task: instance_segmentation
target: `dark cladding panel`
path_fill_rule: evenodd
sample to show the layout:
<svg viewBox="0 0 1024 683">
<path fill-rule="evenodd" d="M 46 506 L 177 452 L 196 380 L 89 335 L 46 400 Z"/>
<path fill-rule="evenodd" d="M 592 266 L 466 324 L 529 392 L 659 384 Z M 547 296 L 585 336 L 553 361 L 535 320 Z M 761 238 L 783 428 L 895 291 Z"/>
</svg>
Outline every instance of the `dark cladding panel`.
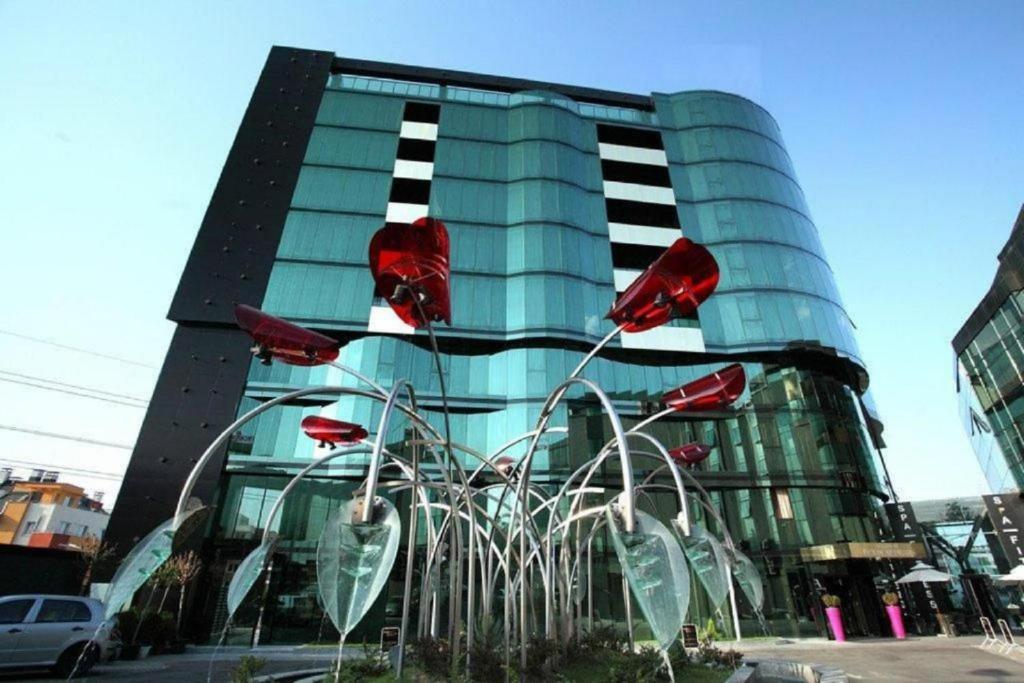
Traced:
<svg viewBox="0 0 1024 683">
<path fill-rule="evenodd" d="M 221 431 L 234 420 L 251 361 L 249 335 L 237 329 L 179 325 L 172 340 L 105 535 L 121 555 L 130 550 L 138 539 L 172 516 L 183 484 L 196 461 Z M 207 466 L 193 494 L 211 504 L 223 466 L 224 449 Z"/>
<path fill-rule="evenodd" d="M 333 59 L 333 53 L 275 47 L 271 51 L 244 116 L 204 218 L 168 315 L 170 320 L 233 324 L 233 307 L 236 302 L 259 306 L 262 302 L 301 165 Z"/>
</svg>

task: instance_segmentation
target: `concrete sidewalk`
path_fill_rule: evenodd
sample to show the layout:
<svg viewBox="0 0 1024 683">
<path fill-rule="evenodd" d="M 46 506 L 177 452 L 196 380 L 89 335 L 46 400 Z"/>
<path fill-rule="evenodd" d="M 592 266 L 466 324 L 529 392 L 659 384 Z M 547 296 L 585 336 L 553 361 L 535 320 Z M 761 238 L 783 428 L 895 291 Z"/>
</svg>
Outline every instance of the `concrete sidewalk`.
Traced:
<svg viewBox="0 0 1024 683">
<path fill-rule="evenodd" d="M 971 636 L 958 638 L 928 637 L 909 637 L 905 642 L 892 639 L 858 639 L 840 643 L 823 639 L 775 640 L 746 640 L 739 643 L 725 641 L 718 645 L 724 649 L 732 648 L 743 652 L 748 659 L 778 659 L 835 666 L 845 671 L 851 681 L 1024 681 L 1024 656 L 1004 656 L 978 648 L 983 638 Z"/>
</svg>

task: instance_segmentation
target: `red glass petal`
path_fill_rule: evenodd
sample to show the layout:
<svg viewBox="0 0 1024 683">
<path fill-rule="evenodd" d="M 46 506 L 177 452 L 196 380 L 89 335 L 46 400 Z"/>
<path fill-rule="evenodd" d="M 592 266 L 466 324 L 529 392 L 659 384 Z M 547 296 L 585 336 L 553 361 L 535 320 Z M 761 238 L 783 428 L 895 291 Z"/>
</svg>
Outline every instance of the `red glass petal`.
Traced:
<svg viewBox="0 0 1024 683">
<path fill-rule="evenodd" d="M 387 223 L 371 238 L 369 253 L 370 266 L 376 285 L 377 293 L 385 298 L 398 316 L 407 324 L 417 328 L 425 326 L 428 321 L 442 321 L 451 324 L 449 281 L 450 270 L 448 232 L 441 221 L 426 216 L 411 224 Z M 413 296 L 419 297 L 420 305 L 416 306 Z"/>
<path fill-rule="evenodd" d="M 503 456 L 495 460 L 494 463 L 498 471 L 506 475 L 507 475 L 515 468 L 515 460 L 512 458 L 507 456 Z"/>
<path fill-rule="evenodd" d="M 324 417 L 311 415 L 304 418 L 301 423 L 302 430 L 311 438 L 324 444 L 328 444 L 332 447 L 336 444 L 353 444 L 363 440 L 368 436 L 368 432 L 360 425 Z"/>
<path fill-rule="evenodd" d="M 694 465 L 701 462 L 707 458 L 712 451 L 712 447 L 704 444 L 696 443 L 690 443 L 669 450 L 669 455 L 678 463 L 686 465 Z"/>
<path fill-rule="evenodd" d="M 746 382 L 743 367 L 739 364 L 733 364 L 723 369 L 705 376 L 662 395 L 661 403 L 678 411 L 718 410 L 732 404 L 742 393 Z"/>
<path fill-rule="evenodd" d="M 719 282 L 719 270 L 716 260 L 706 248 L 685 238 L 680 238 L 658 257 L 626 290 L 616 301 L 606 317 L 620 325 L 625 324 L 624 332 L 639 332 L 659 326 L 671 319 L 691 315 L 711 294 Z"/>
<path fill-rule="evenodd" d="M 339 342 L 325 335 L 309 330 L 241 303 L 235 307 L 235 316 L 240 328 L 250 334 L 256 342 L 255 354 L 266 362 L 271 358 L 276 358 L 287 364 L 307 366 L 319 365 L 335 360 L 339 354 Z"/>
</svg>

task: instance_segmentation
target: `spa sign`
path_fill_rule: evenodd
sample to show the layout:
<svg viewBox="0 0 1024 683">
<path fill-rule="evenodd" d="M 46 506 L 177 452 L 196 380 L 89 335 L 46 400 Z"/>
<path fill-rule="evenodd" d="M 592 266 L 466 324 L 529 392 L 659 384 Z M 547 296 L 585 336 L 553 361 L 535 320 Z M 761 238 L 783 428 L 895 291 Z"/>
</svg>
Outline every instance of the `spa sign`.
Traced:
<svg viewBox="0 0 1024 683">
<path fill-rule="evenodd" d="M 1024 564 L 1024 501 L 1017 492 L 1008 494 L 986 495 L 982 497 L 1000 544 L 1010 564 L 1010 570 L 1017 564 Z"/>
</svg>

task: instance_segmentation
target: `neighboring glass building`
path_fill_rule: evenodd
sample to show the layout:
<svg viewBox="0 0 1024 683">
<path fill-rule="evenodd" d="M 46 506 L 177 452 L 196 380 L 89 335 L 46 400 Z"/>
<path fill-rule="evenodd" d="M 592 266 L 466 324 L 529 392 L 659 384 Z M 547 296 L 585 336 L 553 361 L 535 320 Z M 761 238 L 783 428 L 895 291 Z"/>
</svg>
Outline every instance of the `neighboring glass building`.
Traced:
<svg viewBox="0 0 1024 683">
<path fill-rule="evenodd" d="M 816 634 L 824 628 L 817 592 L 842 593 L 853 633 L 880 633 L 882 620 L 871 559 L 854 553 L 837 560 L 805 560 L 800 552 L 817 547 L 848 548 L 883 539 L 878 520 L 887 489 L 880 479 L 881 426 L 867 397 L 867 372 L 778 126 L 764 109 L 743 97 L 712 91 L 641 95 L 339 58 L 329 53 L 274 48 L 255 91 L 170 312 L 178 328 L 112 520 L 110 535 L 130 541 L 167 516 L 191 462 L 230 421 L 259 402 L 305 385 L 349 382 L 336 369 L 261 365 L 245 357 L 248 344 L 232 323 L 232 304 L 249 303 L 342 340 L 342 362 L 388 386 L 405 377 L 416 386 L 418 401 L 440 426 L 440 391 L 425 334 L 406 328 L 375 293 L 366 258 L 370 237 L 385 221 L 408 222 L 426 214 L 445 221 L 451 236 L 453 325 L 437 329 L 452 410 L 452 438 L 487 453 L 534 426 L 545 397 L 613 326 L 603 318 L 617 295 L 668 245 L 682 234 L 709 247 L 721 267 L 721 283 L 696 317 L 614 341 L 584 372 L 608 391 L 629 424 L 650 413 L 663 392 L 732 362 L 743 362 L 749 382 L 735 417 L 717 422 L 666 420 L 653 431 L 670 446 L 698 440 L 717 445 L 696 475 L 711 493 L 734 538 L 756 562 L 766 581 L 766 618 L 776 634 Z M 251 548 L 285 482 L 317 452 L 298 427 L 304 415 L 320 414 L 375 427 L 380 405 L 349 398 L 317 401 L 268 412 L 237 432 L 196 493 L 216 506 L 203 548 L 208 568 L 198 595 L 200 623 L 216 631 L 223 623 L 223 597 L 233 569 Z M 260 609 L 264 610 L 261 642 L 303 642 L 327 636 L 315 589 L 315 546 L 331 507 L 348 498 L 364 475 L 366 460 L 352 457 L 296 491 L 272 525 L 282 538 L 266 598 L 255 590 L 237 619 L 236 638 L 246 639 Z M 538 482 L 555 487 L 611 435 L 593 397 L 576 388 L 552 419 L 569 432 L 547 442 L 534 466 Z M 602 617 L 622 618 L 620 571 L 611 548 L 598 541 L 606 560 L 595 576 L 595 606 Z M 397 581 L 366 620 L 367 635 L 399 613 Z M 711 612 L 698 597 L 690 613 L 701 624 Z M 741 603 L 744 629 L 759 630 L 754 614 Z M 386 441 L 401 442 L 406 425 L 396 424 Z M 668 511 L 672 499 L 653 496 L 650 505 Z"/>
<path fill-rule="evenodd" d="M 952 341 L 958 361 L 958 387 L 962 420 L 992 493 L 1003 493 L 1024 490 L 1024 209 L 1022 209 L 1006 244 L 998 255 L 999 265 L 993 284 Z"/>
</svg>

